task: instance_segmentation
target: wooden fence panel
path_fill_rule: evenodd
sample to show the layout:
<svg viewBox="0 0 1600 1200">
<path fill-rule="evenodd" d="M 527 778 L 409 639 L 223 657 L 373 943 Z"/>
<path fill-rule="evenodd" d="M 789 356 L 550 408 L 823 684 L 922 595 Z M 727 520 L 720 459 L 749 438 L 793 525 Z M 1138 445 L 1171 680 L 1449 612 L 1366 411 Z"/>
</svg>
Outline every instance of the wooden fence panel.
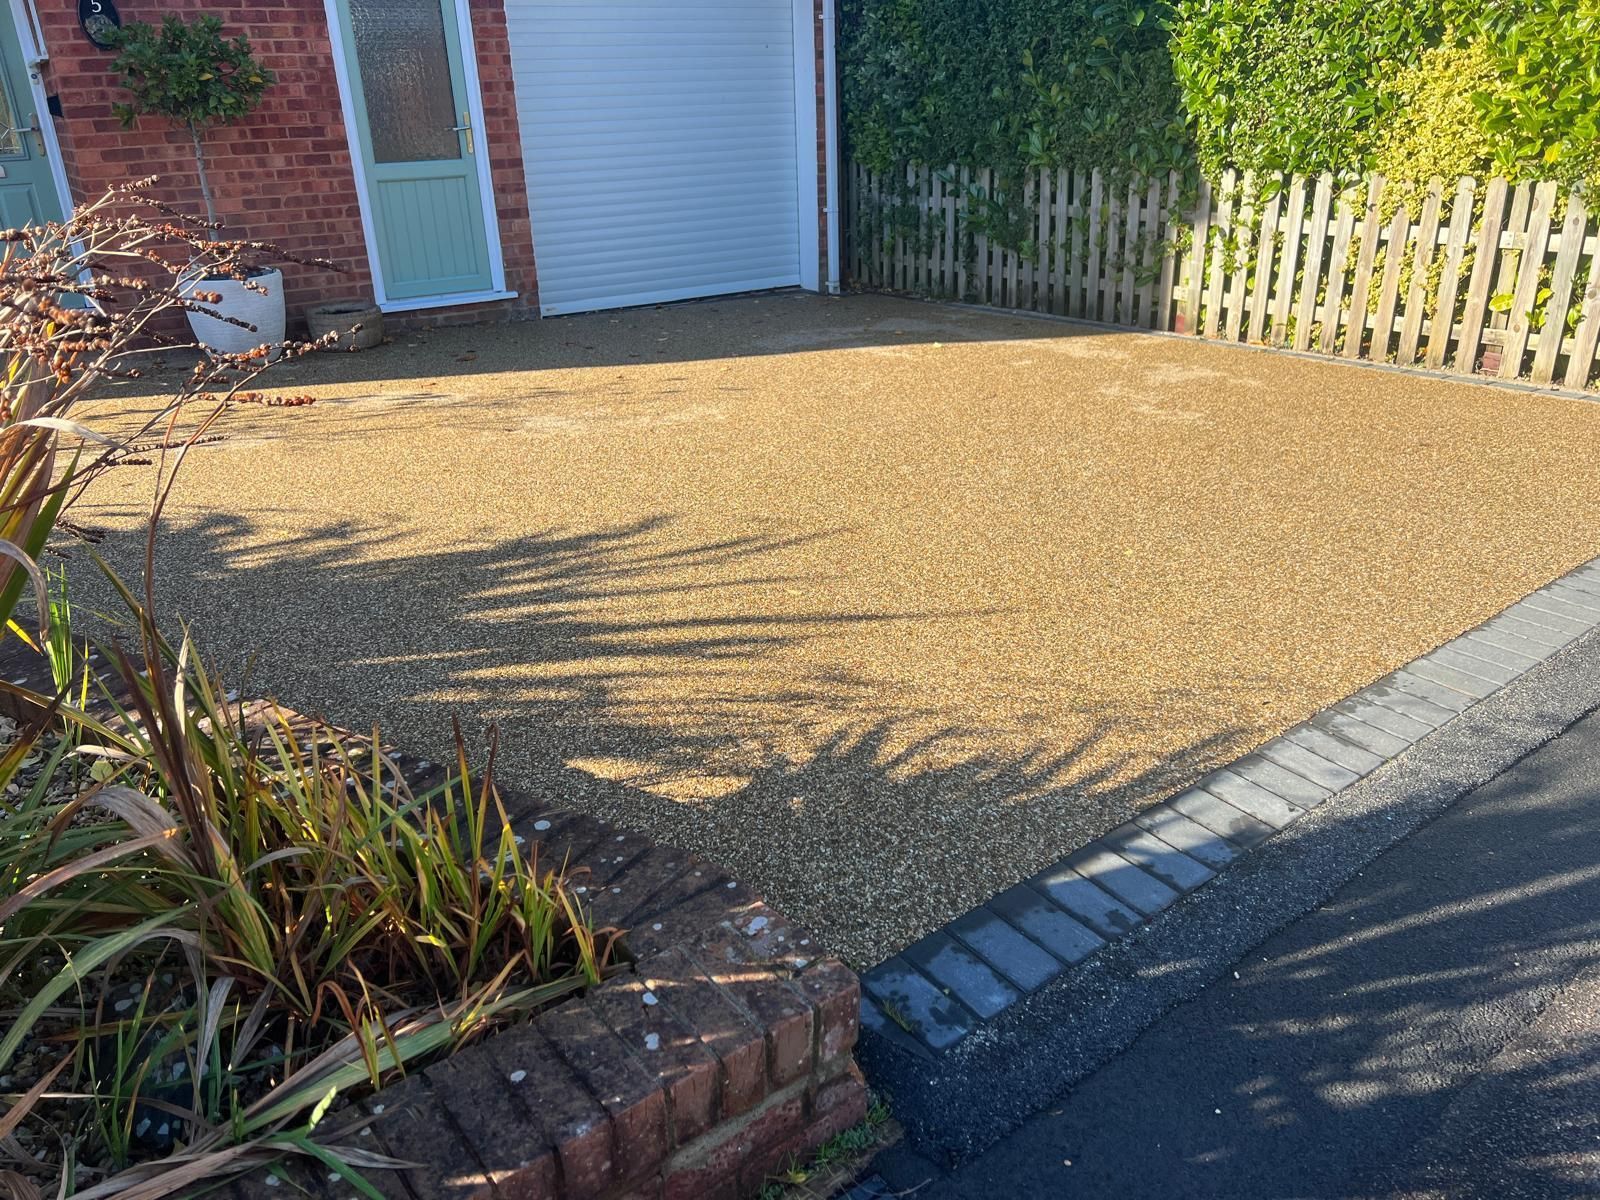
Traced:
<svg viewBox="0 0 1600 1200">
<path fill-rule="evenodd" d="M 1309 349 L 1315 317 L 1316 303 L 1324 259 L 1332 194 L 1332 176 L 1324 172 L 1316 181 L 1310 224 L 1306 233 L 1304 260 L 1301 270 L 1301 286 L 1296 311 L 1296 318 L 1292 344 L 1294 349 L 1302 351 Z"/>
<path fill-rule="evenodd" d="M 1404 302 L 1402 325 L 1396 360 L 1400 365 L 1409 365 L 1415 362 L 1428 302 L 1428 281 L 1436 252 L 1442 200 L 1443 181 L 1436 176 L 1430 181 L 1417 231 L 1410 283 Z"/>
<path fill-rule="evenodd" d="M 1471 374 L 1477 370 L 1478 350 L 1483 341 L 1484 323 L 1489 312 L 1490 285 L 1496 271 L 1504 225 L 1508 185 L 1504 178 L 1494 177 L 1487 186 L 1475 252 L 1454 366 L 1456 373 Z"/>
<path fill-rule="evenodd" d="M 1539 184 L 1535 190 L 1528 226 L 1509 311 L 1509 318 L 1498 375 L 1504 379 L 1514 378 L 1522 373 L 1522 362 L 1530 334 L 1532 317 L 1547 251 L 1548 238 L 1556 195 L 1556 184 L 1548 181 Z"/>
<path fill-rule="evenodd" d="M 1353 194 L 1345 191 L 1336 198 L 1337 210 L 1332 252 L 1324 288 L 1326 294 L 1321 307 L 1322 316 L 1318 348 L 1323 354 L 1331 354 L 1335 352 L 1340 325 L 1350 246 L 1354 231 L 1355 207 Z"/>
<path fill-rule="evenodd" d="M 1283 242 L 1273 303 L 1270 343 L 1281 348 L 1288 338 L 1290 309 L 1299 262 L 1305 213 L 1304 209 L 1306 181 L 1296 176 L 1290 184 L 1282 229 Z"/>
<path fill-rule="evenodd" d="M 1360 244 L 1351 289 L 1342 355 L 1347 358 L 1356 358 L 1362 353 L 1367 324 L 1369 298 L 1371 294 L 1372 278 L 1382 234 L 1381 213 L 1386 181 L 1383 175 L 1377 174 L 1369 181 L 1366 204 L 1359 236 Z"/>
<path fill-rule="evenodd" d="M 1426 362 L 1431 369 L 1442 369 L 1455 331 L 1455 314 L 1460 272 L 1472 222 L 1476 191 L 1475 179 L 1467 177 L 1460 180 L 1452 204 L 1445 254 L 1434 305 L 1434 319 L 1429 331 Z"/>
<path fill-rule="evenodd" d="M 1547 181 L 1510 188 L 1504 179 L 1430 181 L 1419 212 L 1385 202 L 1389 184 L 1380 176 L 1340 189 L 1330 176 L 1278 178 L 1226 171 L 1218 182 L 1189 186 L 1176 171 L 1161 179 L 1137 179 L 1093 169 L 1053 167 L 1010 178 L 986 168 L 910 168 L 882 174 L 851 162 L 844 173 L 847 214 L 842 260 L 852 284 L 1127 326 L 1278 346 L 1474 374 L 1481 369 L 1503 378 L 1589 388 L 1600 344 L 1600 207 Z M 996 219 L 1016 205 L 1026 214 L 1022 233 L 1001 237 Z"/>
<path fill-rule="evenodd" d="M 1546 385 L 1553 380 L 1557 360 L 1564 338 L 1571 295 L 1587 225 L 1587 212 L 1581 192 L 1574 191 L 1568 199 L 1557 255 L 1550 282 L 1550 295 L 1543 308 L 1544 319 L 1538 335 L 1538 341 L 1531 372 L 1533 382 Z"/>
</svg>

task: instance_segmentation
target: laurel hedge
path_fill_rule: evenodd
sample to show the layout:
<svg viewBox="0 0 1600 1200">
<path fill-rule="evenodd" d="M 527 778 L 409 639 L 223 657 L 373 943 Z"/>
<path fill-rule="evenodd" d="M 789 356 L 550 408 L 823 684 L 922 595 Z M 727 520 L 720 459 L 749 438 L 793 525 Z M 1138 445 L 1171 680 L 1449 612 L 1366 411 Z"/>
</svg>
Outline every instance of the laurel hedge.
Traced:
<svg viewBox="0 0 1600 1200">
<path fill-rule="evenodd" d="M 847 140 L 856 161 L 886 172 L 905 162 L 996 168 L 1004 178 L 1028 167 L 1088 164 L 1146 174 L 1176 170 L 1213 173 L 1224 166 L 1353 177 L 1374 169 L 1485 174 L 1600 182 L 1600 0 L 1042 0 L 841 0 L 840 64 Z"/>
</svg>

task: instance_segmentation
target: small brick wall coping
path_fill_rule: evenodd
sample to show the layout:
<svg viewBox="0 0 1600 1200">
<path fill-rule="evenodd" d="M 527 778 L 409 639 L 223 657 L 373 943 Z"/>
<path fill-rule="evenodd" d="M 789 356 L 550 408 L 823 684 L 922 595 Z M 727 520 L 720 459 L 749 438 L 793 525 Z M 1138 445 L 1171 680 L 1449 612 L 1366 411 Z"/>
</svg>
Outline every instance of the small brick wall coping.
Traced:
<svg viewBox="0 0 1600 1200">
<path fill-rule="evenodd" d="M 362 1174 L 390 1200 L 732 1200 L 752 1196 L 791 1155 L 799 1158 L 866 1117 L 867 1090 L 853 1059 L 861 1002 L 857 975 L 745 886 L 707 861 L 581 813 L 545 809 L 530 797 L 509 792 L 503 796 L 514 832 L 546 863 L 566 861 L 595 926 L 624 928 L 630 967 L 604 983 L 402 1079 L 364 1102 L 375 1118 L 357 1141 L 415 1165 L 402 1171 L 363 1169 Z M 355 1200 L 355 1191 L 337 1176 L 301 1158 L 277 1165 L 278 1179 L 261 1170 L 230 1184 L 234 1200 L 281 1199 L 296 1189 L 325 1200 Z M 49 668 L 15 644 L 0 660 L 5 679 L 48 691 Z M 441 767 L 401 755 L 391 758 L 419 789 L 443 780 Z M 23 716 L 9 696 L 1 707 Z"/>
</svg>

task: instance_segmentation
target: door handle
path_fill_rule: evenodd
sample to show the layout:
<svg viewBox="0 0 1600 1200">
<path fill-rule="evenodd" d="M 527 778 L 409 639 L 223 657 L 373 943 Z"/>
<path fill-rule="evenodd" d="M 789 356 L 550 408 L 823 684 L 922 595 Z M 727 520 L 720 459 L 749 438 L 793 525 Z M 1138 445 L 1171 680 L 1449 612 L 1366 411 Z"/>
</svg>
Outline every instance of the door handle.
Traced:
<svg viewBox="0 0 1600 1200">
<path fill-rule="evenodd" d="M 38 153 L 41 158 L 45 156 L 46 150 L 41 130 L 36 113 L 30 113 L 30 124 L 23 126 L 15 126 L 7 127 L 5 134 L 6 139 L 17 136 L 19 149 L 21 145 L 21 135 L 32 133 Z"/>
<path fill-rule="evenodd" d="M 465 151 L 470 156 L 474 151 L 472 128 L 470 121 L 470 114 L 464 111 L 461 115 L 463 123 L 449 128 L 451 132 L 465 133 L 466 137 Z"/>
</svg>

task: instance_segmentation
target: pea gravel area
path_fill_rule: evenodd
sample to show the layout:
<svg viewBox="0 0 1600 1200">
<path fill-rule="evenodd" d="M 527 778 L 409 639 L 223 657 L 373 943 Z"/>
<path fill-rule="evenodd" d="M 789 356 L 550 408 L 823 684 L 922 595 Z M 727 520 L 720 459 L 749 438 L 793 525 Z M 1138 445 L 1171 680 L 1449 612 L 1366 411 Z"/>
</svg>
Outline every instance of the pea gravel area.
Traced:
<svg viewBox="0 0 1600 1200">
<path fill-rule="evenodd" d="M 452 713 L 476 736 L 499 723 L 502 780 L 711 855 L 856 964 L 869 965 L 1218 765 L 1458 633 L 1600 551 L 1600 407 L 1586 401 L 889 298 L 773 294 L 618 313 L 411 334 L 364 355 L 317 355 L 275 369 L 273 390 L 321 397 L 310 409 L 240 411 L 225 440 L 192 453 L 168 514 L 158 570 L 163 618 L 188 621 L 202 648 L 241 686 L 436 757 L 448 752 Z M 76 518 L 108 530 L 109 556 L 131 574 L 152 477 L 126 469 L 98 483 Z M 112 411 L 147 407 L 139 382 L 114 394 Z"/>
</svg>

